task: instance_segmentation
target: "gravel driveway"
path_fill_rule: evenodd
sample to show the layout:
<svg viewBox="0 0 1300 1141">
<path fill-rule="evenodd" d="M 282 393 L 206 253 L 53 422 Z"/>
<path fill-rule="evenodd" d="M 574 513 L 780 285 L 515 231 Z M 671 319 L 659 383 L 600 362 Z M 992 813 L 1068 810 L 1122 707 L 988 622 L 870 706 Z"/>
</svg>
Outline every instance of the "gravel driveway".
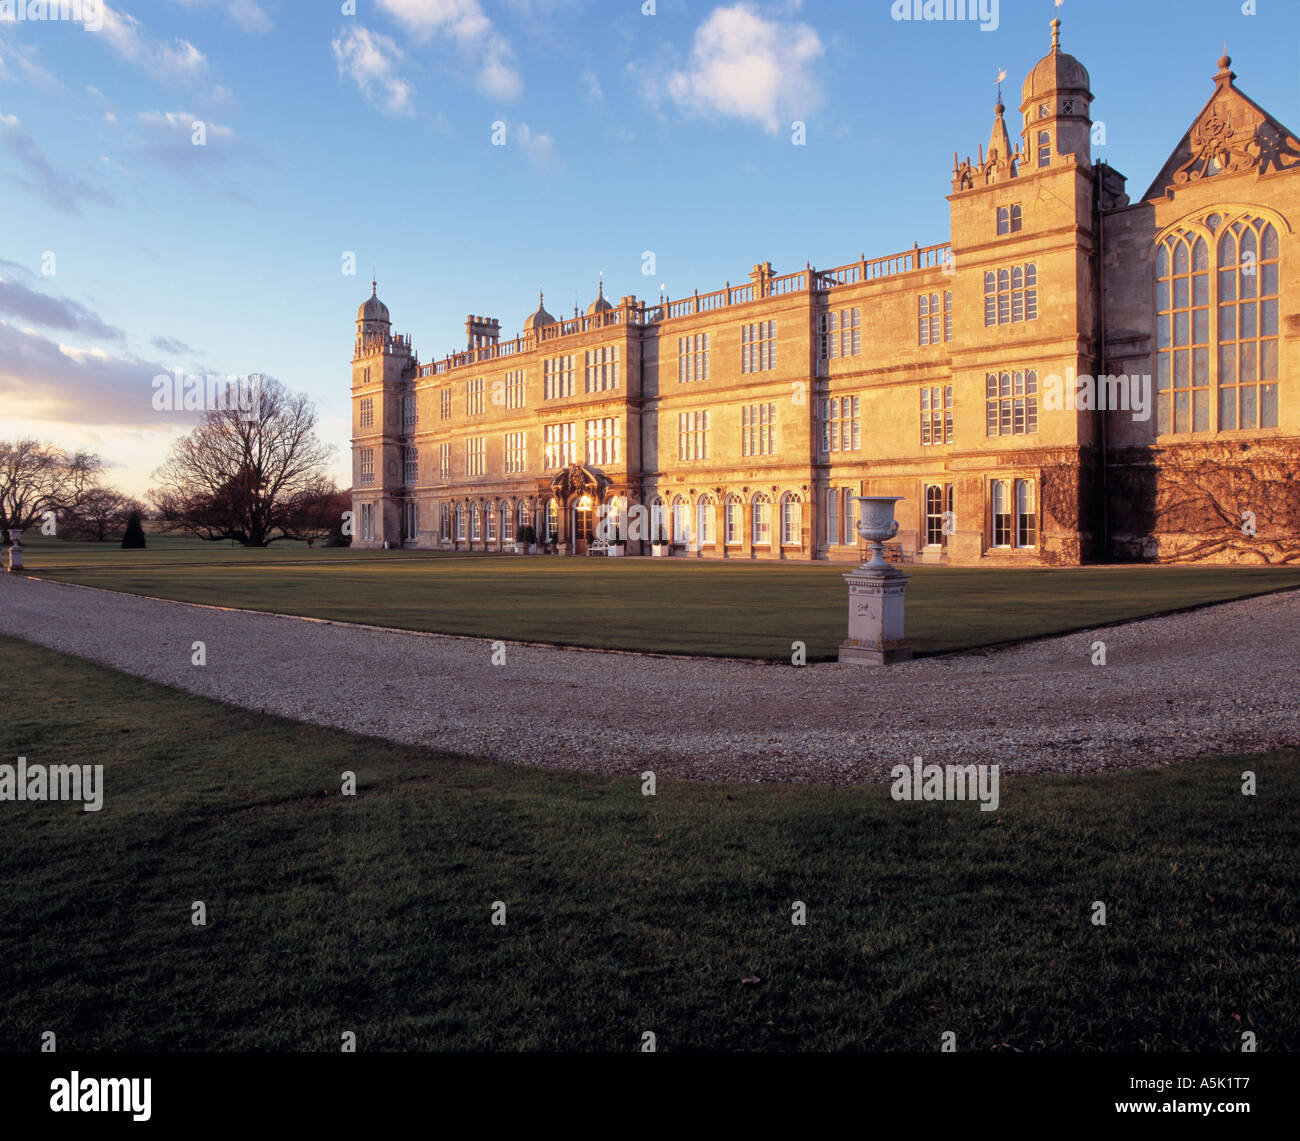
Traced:
<svg viewBox="0 0 1300 1141">
<path fill-rule="evenodd" d="M 488 641 L 351 626 L 169 602 L 0 574 L 0 631 L 187 691 L 252 709 L 397 741 L 520 763 L 615 773 L 642 772 L 717 781 L 800 781 L 842 784 L 887 779 L 891 766 L 920 755 L 929 763 L 998 763 L 1004 772 L 1095 771 L 1300 744 L 1300 592 L 1285 593 L 997 650 L 922 660 L 884 670 L 829 664 L 809 667 L 566 650 L 510 644 L 499 666 Z M 205 642 L 207 665 L 191 665 L 193 642 Z M 1091 645 L 1106 644 L 1107 665 L 1093 666 Z"/>
</svg>

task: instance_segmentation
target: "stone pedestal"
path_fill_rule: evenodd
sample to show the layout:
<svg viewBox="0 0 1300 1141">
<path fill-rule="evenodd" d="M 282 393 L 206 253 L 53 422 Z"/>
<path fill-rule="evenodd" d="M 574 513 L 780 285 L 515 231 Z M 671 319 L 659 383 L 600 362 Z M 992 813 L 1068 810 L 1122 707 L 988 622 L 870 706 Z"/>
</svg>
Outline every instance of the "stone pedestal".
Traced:
<svg viewBox="0 0 1300 1141">
<path fill-rule="evenodd" d="M 7 553 L 6 572 L 13 573 L 23 569 L 23 553 L 20 540 L 22 531 L 14 528 L 8 532 L 11 541 L 11 545 Z"/>
<path fill-rule="evenodd" d="M 839 663 L 879 666 L 910 660 L 912 653 L 904 638 L 904 593 L 910 576 L 891 570 L 877 570 L 860 567 L 844 576 L 849 586 L 849 638 L 839 647 Z"/>
</svg>

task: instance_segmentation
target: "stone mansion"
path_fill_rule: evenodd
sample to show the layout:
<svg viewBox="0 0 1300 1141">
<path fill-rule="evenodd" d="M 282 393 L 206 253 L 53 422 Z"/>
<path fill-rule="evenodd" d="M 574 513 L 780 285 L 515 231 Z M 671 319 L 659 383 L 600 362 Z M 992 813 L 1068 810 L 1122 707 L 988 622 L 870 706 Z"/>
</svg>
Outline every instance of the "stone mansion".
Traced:
<svg viewBox="0 0 1300 1141">
<path fill-rule="evenodd" d="M 1236 87 L 1230 59 L 1221 58 L 1210 97 L 1142 197 L 1130 199 L 1124 176 L 1094 157 L 1090 74 L 1061 47 L 1057 19 L 1049 51 L 1025 78 L 1014 137 L 999 101 L 986 148 L 952 163 L 949 242 L 829 268 L 777 273 L 769 262 L 754 266 L 747 281 L 675 299 L 594 298 L 585 314 L 554 318 L 540 302 L 516 339 L 501 341 L 499 320 L 469 316 L 465 349 L 421 365 L 409 337 L 395 334 L 376 288 L 358 311 L 352 376 L 354 545 L 509 551 L 524 524 L 566 553 L 587 553 L 602 508 L 619 525 L 639 506 L 674 556 L 858 561 L 854 495 L 899 496 L 897 555 L 920 562 L 1068 565 L 1119 559 L 1281 561 L 1300 559 L 1300 388 L 1283 378 L 1300 364 L 1300 142 Z M 625 553 L 649 553 L 634 537 Z"/>
</svg>

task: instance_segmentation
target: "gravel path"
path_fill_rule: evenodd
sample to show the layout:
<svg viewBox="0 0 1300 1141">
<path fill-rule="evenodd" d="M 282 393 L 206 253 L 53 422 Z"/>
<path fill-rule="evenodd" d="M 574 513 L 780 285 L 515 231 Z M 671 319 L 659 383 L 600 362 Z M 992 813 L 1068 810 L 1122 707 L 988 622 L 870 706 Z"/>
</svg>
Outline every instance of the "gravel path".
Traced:
<svg viewBox="0 0 1300 1141">
<path fill-rule="evenodd" d="M 591 771 L 657 774 L 717 781 L 801 781 L 840 784 L 887 779 L 891 766 L 920 754 L 929 763 L 997 763 L 1006 772 L 1095 771 L 1300 744 L 1300 592 L 1280 594 L 997 650 L 918 661 L 883 671 L 831 664 L 796 668 L 786 665 L 598 653 L 508 644 L 503 665 L 493 665 L 491 642 L 359 627 L 174 603 L 0 574 L 0 632 L 238 706 L 393 740 L 515 762 Z M 207 666 L 191 665 L 191 643 L 206 643 Z M 1106 642 L 1107 665 L 1093 666 L 1091 645 Z"/>
</svg>

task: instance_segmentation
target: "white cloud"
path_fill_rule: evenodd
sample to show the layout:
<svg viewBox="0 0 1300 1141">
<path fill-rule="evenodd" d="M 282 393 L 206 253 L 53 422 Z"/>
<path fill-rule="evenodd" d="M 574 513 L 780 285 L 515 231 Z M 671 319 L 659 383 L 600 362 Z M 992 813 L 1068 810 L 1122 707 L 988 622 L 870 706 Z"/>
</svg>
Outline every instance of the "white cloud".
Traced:
<svg viewBox="0 0 1300 1141">
<path fill-rule="evenodd" d="M 98 35 L 122 58 L 139 65 L 163 79 L 195 79 L 206 70 L 208 62 L 202 52 L 186 39 L 177 38 L 170 44 L 150 36 L 134 17 L 105 3 L 103 7 L 103 26 Z"/>
<path fill-rule="evenodd" d="M 227 9 L 229 16 L 243 30 L 256 34 L 265 34 L 272 30 L 272 21 L 264 9 L 254 0 L 232 0 Z"/>
<path fill-rule="evenodd" d="M 515 99 L 522 91 L 523 83 L 515 63 L 512 46 L 496 29 L 477 0 L 377 0 L 378 5 L 423 44 L 437 38 L 449 39 L 459 51 L 468 55 L 476 70 L 476 84 L 486 95 L 503 100 Z"/>
<path fill-rule="evenodd" d="M 331 46 L 341 74 L 352 79 L 367 96 L 380 102 L 389 112 L 402 113 L 409 112 L 413 87 L 397 73 L 404 56 L 391 38 L 370 31 L 362 26 L 347 30 L 333 41 Z"/>
<path fill-rule="evenodd" d="M 215 193 L 241 204 L 254 204 L 249 191 L 257 182 L 248 178 L 241 168 L 252 162 L 265 166 L 269 159 L 260 148 L 239 138 L 235 129 L 212 122 L 185 110 L 138 112 L 135 118 L 140 130 L 131 136 L 132 153 L 139 159 L 195 184 L 205 193 Z M 203 123 L 202 146 L 195 143 L 196 123 Z"/>
<path fill-rule="evenodd" d="M 12 155 L 20 169 L 0 171 L 0 175 L 35 194 L 48 204 L 67 213 L 80 214 L 82 205 L 89 202 L 112 206 L 116 204 L 111 195 L 102 189 L 89 184 L 72 172 L 62 169 L 49 159 L 35 139 L 25 129 L 17 116 L 0 112 L 0 147 Z"/>
<path fill-rule="evenodd" d="M 141 123 L 159 133 L 191 145 L 196 122 L 204 122 L 206 136 L 209 140 L 233 141 L 237 133 L 231 128 L 209 122 L 205 122 L 201 118 L 186 111 L 150 111 L 138 113 L 137 117 Z"/>
<path fill-rule="evenodd" d="M 63 344 L 0 319 L 0 397 L 5 403 L 7 419 L 61 422 L 76 425 L 149 427 L 160 430 L 172 417 L 152 411 L 152 377 L 168 372 L 168 367 L 132 356 L 112 354 L 98 348 L 86 350 Z"/>
<path fill-rule="evenodd" d="M 598 76 L 592 69 L 588 68 L 583 71 L 581 79 L 584 92 L 588 99 L 593 103 L 603 101 L 603 90 Z"/>
<path fill-rule="evenodd" d="M 219 3 L 231 20 L 243 30 L 255 34 L 265 34 L 273 30 L 273 23 L 270 16 L 257 0 L 173 0 L 185 8 L 209 7 Z"/>
<path fill-rule="evenodd" d="M 49 89 L 58 88 L 59 82 L 53 75 L 34 61 L 36 50 L 33 45 L 24 45 L 10 39 L 7 31 L 15 25 L 0 20 L 0 81 L 16 81 L 21 77 L 34 85 Z"/>
<path fill-rule="evenodd" d="M 667 77 L 667 92 L 678 105 L 691 112 L 720 114 L 754 121 L 770 132 L 777 132 L 820 102 L 813 64 L 825 51 L 816 31 L 807 24 L 766 18 L 747 2 L 715 9 L 697 30 L 687 68 L 673 72 Z"/>
<path fill-rule="evenodd" d="M 539 165 L 543 164 L 551 158 L 554 152 L 554 140 L 552 136 L 541 132 L 534 132 L 527 123 L 520 122 L 513 130 L 513 134 L 518 143 L 530 160 Z"/>
</svg>

